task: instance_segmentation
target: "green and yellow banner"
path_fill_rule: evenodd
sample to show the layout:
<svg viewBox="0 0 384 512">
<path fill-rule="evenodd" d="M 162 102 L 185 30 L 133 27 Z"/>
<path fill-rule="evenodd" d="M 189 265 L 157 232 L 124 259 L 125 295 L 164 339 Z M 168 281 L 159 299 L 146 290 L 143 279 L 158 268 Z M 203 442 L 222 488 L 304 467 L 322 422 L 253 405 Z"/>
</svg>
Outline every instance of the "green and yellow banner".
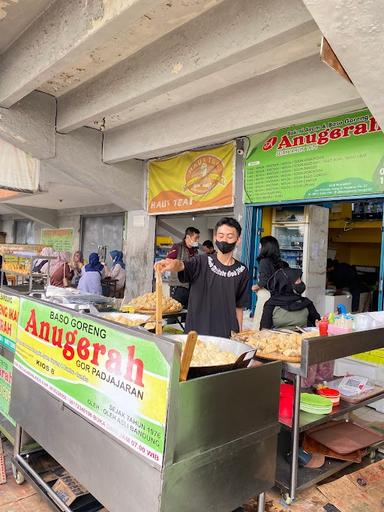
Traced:
<svg viewBox="0 0 384 512">
<path fill-rule="evenodd" d="M 363 197 L 375 195 L 380 196 L 384 194 L 384 134 L 369 110 L 365 109 L 360 111 L 335 117 L 251 136 L 245 164 L 244 199 L 246 204 L 268 204 L 291 201 Z"/>
<path fill-rule="evenodd" d="M 17 338 L 17 331 L 20 301 L 19 297 L 0 292 L 0 344 L 14 352 Z"/>
<path fill-rule="evenodd" d="M 155 464 L 161 465 L 163 459 L 170 373 L 169 364 L 155 343 L 132 335 L 85 317 L 75 316 L 68 312 L 22 298 L 19 319 L 18 338 L 14 366 L 20 371 L 93 423 L 109 433 Z"/>
</svg>

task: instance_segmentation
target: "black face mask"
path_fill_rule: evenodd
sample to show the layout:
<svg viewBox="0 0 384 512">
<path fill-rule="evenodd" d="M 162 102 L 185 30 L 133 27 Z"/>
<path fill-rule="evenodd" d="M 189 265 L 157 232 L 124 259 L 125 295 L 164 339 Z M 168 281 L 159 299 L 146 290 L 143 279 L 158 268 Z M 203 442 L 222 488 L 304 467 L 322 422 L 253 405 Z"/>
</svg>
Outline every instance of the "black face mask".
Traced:
<svg viewBox="0 0 384 512">
<path fill-rule="evenodd" d="M 216 246 L 221 253 L 226 254 L 231 252 L 235 249 L 236 245 L 237 242 L 230 243 L 223 241 L 217 241 L 215 242 Z"/>
<path fill-rule="evenodd" d="M 298 284 L 294 284 L 293 287 L 294 292 L 298 294 L 298 295 L 302 295 L 306 289 L 306 287 L 305 283 L 302 282 Z"/>
</svg>

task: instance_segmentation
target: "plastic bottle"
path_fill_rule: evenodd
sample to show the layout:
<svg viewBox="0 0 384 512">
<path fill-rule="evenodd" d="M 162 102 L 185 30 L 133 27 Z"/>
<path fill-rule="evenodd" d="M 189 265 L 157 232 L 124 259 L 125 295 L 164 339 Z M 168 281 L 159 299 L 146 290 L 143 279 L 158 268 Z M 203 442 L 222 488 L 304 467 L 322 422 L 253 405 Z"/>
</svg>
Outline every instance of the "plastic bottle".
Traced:
<svg viewBox="0 0 384 512">
<path fill-rule="evenodd" d="M 327 336 L 328 334 L 328 323 L 329 325 L 328 318 L 323 316 L 318 324 L 319 332 L 320 336 Z"/>
</svg>

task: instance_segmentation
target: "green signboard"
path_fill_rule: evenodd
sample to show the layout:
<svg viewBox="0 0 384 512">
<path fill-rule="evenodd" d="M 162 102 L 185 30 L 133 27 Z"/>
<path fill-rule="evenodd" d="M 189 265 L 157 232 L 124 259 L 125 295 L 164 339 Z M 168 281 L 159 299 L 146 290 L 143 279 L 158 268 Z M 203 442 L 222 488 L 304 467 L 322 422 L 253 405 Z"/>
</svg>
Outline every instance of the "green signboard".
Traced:
<svg viewBox="0 0 384 512">
<path fill-rule="evenodd" d="M 155 464 L 161 465 L 164 451 L 170 369 L 169 364 L 155 343 L 85 317 L 76 316 L 53 307 L 22 298 L 21 302 L 18 327 L 18 337 L 14 365 L 18 370 L 71 407 L 88 420 L 109 433 Z"/>
<path fill-rule="evenodd" d="M 59 229 L 41 229 L 41 243 L 45 246 L 52 247 L 55 251 L 62 252 L 73 252 L 73 228 L 61 228 Z"/>
<path fill-rule="evenodd" d="M 19 304 L 20 300 L 19 297 L 0 292 L 0 344 L 14 352 L 17 338 L 17 330 L 19 310 Z"/>
<path fill-rule="evenodd" d="M 10 401 L 11 397 L 12 374 L 13 370 L 13 363 L 4 357 L 0 355 L 0 413 L 14 425 L 16 424 L 9 414 Z"/>
<path fill-rule="evenodd" d="M 245 164 L 244 197 L 246 204 L 267 204 L 292 201 L 345 198 L 374 195 L 379 196 L 384 194 L 384 135 L 371 113 L 367 109 L 354 113 L 295 126 L 251 136 Z"/>
</svg>

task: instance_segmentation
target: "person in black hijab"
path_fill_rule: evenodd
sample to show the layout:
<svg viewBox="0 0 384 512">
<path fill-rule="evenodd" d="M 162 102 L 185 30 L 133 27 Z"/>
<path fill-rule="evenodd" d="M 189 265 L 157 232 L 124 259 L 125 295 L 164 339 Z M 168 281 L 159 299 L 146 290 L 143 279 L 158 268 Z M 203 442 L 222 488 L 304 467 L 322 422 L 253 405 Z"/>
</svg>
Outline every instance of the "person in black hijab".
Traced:
<svg viewBox="0 0 384 512">
<path fill-rule="evenodd" d="M 312 327 L 316 325 L 316 320 L 320 320 L 320 316 L 311 300 L 302 296 L 305 290 L 305 283 L 301 280 L 303 271 L 296 269 L 288 268 L 278 269 L 268 281 L 268 288 L 271 294 L 271 298 L 265 303 L 260 325 L 261 329 L 305 327 Z"/>
<path fill-rule="evenodd" d="M 8 286 L 8 283 L 7 278 L 5 272 L 2 271 L 3 258 L 0 254 L 0 271 L 3 275 L 2 278 L 2 282 L 3 286 Z M 1 274 L 0 277 L 1 279 Z"/>
</svg>

